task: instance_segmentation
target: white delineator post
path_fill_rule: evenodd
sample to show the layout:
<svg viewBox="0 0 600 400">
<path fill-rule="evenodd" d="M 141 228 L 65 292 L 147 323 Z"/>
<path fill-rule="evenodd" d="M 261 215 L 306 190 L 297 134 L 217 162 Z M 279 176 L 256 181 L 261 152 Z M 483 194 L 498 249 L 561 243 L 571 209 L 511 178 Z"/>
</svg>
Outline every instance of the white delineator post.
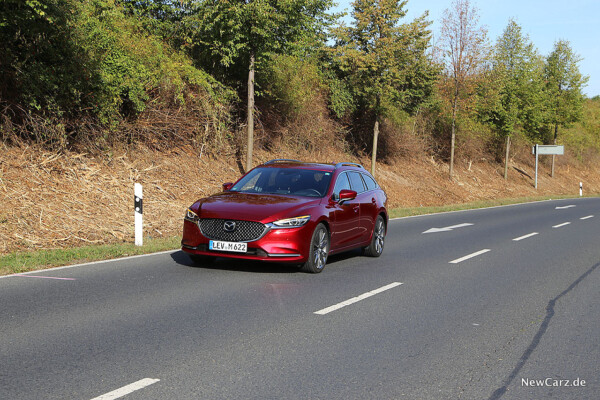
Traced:
<svg viewBox="0 0 600 400">
<path fill-rule="evenodd" d="M 580 182 L 580 189 L 579 193 L 580 197 L 582 197 L 582 193 L 583 195 L 582 190 L 582 182 Z"/>
<path fill-rule="evenodd" d="M 134 191 L 135 199 L 134 197 L 135 217 L 135 246 L 143 246 L 143 200 L 142 185 L 138 183 L 135 183 L 134 187 Z"/>
</svg>

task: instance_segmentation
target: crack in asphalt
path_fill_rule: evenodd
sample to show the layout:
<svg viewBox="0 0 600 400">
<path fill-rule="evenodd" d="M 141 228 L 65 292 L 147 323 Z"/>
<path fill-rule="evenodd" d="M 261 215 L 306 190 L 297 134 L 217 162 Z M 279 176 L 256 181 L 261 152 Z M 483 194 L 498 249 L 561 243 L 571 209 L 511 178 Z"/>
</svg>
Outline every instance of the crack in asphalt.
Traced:
<svg viewBox="0 0 600 400">
<path fill-rule="evenodd" d="M 559 299 L 567 294 L 596 269 L 600 266 L 599 262 L 589 269 L 577 279 L 566 289 L 557 296 L 549 301 L 546 307 L 546 315 L 544 319 L 532 341 L 521 357 L 519 361 L 508 377 L 503 382 L 502 386 L 494 391 L 488 400 L 498 400 L 504 395 L 508 387 L 526 363 L 533 352 L 539 344 L 549 325 L 550 321 L 555 314 L 554 309 L 556 303 Z"/>
</svg>

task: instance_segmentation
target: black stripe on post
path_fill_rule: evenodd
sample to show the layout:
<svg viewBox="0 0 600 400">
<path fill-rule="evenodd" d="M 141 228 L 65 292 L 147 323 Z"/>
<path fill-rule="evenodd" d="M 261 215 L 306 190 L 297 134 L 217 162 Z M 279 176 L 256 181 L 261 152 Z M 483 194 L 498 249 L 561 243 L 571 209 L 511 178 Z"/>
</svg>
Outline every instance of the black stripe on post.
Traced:
<svg viewBox="0 0 600 400">
<path fill-rule="evenodd" d="M 134 196 L 134 203 L 135 211 L 138 213 L 143 214 L 143 199 L 137 196 Z"/>
</svg>

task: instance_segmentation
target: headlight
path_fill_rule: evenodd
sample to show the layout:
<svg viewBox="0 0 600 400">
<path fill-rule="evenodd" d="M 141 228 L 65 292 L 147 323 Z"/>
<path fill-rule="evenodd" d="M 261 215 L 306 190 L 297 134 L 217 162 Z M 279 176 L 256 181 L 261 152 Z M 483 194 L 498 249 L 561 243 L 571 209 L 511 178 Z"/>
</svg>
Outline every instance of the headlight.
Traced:
<svg viewBox="0 0 600 400">
<path fill-rule="evenodd" d="M 310 220 L 310 216 L 308 215 L 306 216 L 302 216 L 291 218 L 279 220 L 272 223 L 274 227 L 279 228 L 291 228 L 300 227 L 304 225 Z"/>
<path fill-rule="evenodd" d="M 185 218 L 187 220 L 194 223 L 198 221 L 199 219 L 198 215 L 195 212 L 188 208 L 186 211 Z"/>
</svg>

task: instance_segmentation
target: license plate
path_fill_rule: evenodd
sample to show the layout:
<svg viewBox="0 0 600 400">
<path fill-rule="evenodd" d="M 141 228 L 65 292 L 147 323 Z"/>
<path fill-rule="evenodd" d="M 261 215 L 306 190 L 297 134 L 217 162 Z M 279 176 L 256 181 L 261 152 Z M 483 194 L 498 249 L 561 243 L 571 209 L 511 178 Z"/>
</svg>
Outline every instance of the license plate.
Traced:
<svg viewBox="0 0 600 400">
<path fill-rule="evenodd" d="M 247 243 L 228 242 L 220 241 L 215 241 L 211 240 L 209 243 L 209 249 L 219 251 L 238 252 L 243 253 L 247 252 Z"/>
</svg>

